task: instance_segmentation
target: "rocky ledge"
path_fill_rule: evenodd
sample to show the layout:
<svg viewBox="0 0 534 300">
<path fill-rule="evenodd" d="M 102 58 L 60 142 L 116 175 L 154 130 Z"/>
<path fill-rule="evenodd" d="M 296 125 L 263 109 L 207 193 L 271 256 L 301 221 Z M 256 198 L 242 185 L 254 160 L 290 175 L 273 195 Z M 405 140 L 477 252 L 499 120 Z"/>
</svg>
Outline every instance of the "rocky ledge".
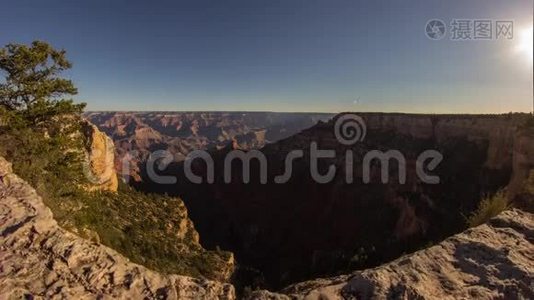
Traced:
<svg viewBox="0 0 534 300">
<path fill-rule="evenodd" d="M 130 299 L 146 298 L 151 299 L 234 299 L 235 293 L 232 285 L 206 280 L 176 275 L 165 275 L 149 270 L 142 266 L 132 263 L 112 249 L 81 238 L 59 227 L 53 217 L 52 213 L 32 187 L 12 172 L 10 163 L 0 156 L 0 299 L 44 298 L 93 299 L 111 298 Z"/>
<path fill-rule="evenodd" d="M 253 293 L 249 299 L 534 299 L 534 215 L 517 209 L 513 209 L 502 213 L 487 223 L 451 237 L 436 245 L 403 257 L 379 267 L 332 278 L 314 280 L 293 285 L 283 290 L 281 294 L 259 291 Z"/>
</svg>

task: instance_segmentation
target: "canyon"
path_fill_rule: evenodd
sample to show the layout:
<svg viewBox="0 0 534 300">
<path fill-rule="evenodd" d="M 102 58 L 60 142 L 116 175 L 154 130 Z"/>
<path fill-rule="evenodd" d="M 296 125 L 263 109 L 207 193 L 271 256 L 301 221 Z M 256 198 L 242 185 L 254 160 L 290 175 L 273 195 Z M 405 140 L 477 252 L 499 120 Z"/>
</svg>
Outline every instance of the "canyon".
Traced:
<svg viewBox="0 0 534 300">
<path fill-rule="evenodd" d="M 0 256 L 2 263 L 0 270 L 0 296 L 7 298 L 82 298 L 86 299 L 115 298 L 174 299 L 236 299 L 234 287 L 229 284 L 179 275 L 158 273 L 128 261 L 124 256 L 109 248 L 82 238 L 59 227 L 51 212 L 33 188 L 13 173 L 10 163 L 0 156 Z M 243 299 L 329 299 L 416 298 L 420 299 L 441 298 L 532 298 L 534 294 L 534 258 L 534 215 L 515 209 L 502 213 L 485 224 L 449 238 L 439 244 L 403 257 L 377 268 L 329 278 L 317 279 L 292 285 L 277 293 L 261 290 L 244 295 Z"/>
<path fill-rule="evenodd" d="M 156 184 L 148 178 L 143 159 L 134 161 L 137 167 L 136 180 L 131 184 L 141 191 L 170 194 L 182 198 L 199 233 L 201 245 L 209 249 L 219 248 L 233 252 L 238 263 L 234 279 L 239 289 L 244 287 L 278 289 L 292 283 L 318 277 L 346 273 L 356 269 L 375 267 L 403 255 L 439 242 L 466 229 L 466 218 L 477 209 L 481 199 L 503 189 L 512 202 L 520 202 L 520 189 L 534 166 L 532 129 L 520 129 L 528 116 L 524 114 L 496 115 L 421 115 L 374 113 L 360 113 L 367 127 L 366 139 L 349 147 L 338 142 L 334 132 L 334 123 L 339 116 L 300 128 L 301 132 L 276 140 L 239 144 L 233 139 L 219 139 L 204 144 L 217 144 L 217 147 L 206 147 L 213 158 L 216 172 L 214 183 L 192 184 L 183 174 L 185 152 L 180 152 L 176 161 L 160 174 L 178 176 L 178 183 L 171 185 Z M 223 173 L 225 155 L 236 149 L 246 150 L 259 149 L 268 160 L 268 183 L 263 185 L 259 180 L 259 163 L 251 161 L 251 183 L 242 183 L 241 165 L 236 161 L 231 183 L 225 183 Z M 398 164 L 390 164 L 389 181 L 386 185 L 379 181 L 382 175 L 379 161 L 371 165 L 371 183 L 363 184 L 361 159 L 365 153 L 374 150 L 386 151 L 392 149 L 400 151 L 406 158 L 406 183 L 402 184 L 398 181 Z M 440 184 L 426 184 L 418 179 L 415 170 L 417 155 L 428 149 L 439 151 L 443 156 L 443 161 L 432 173 L 440 178 Z M 311 179 L 309 151 L 311 142 L 316 142 L 320 149 L 333 149 L 336 154 L 335 158 L 320 159 L 318 169 L 324 174 L 331 165 L 339 171 L 331 182 L 320 184 Z M 285 184 L 275 184 L 274 177 L 284 172 L 284 160 L 289 152 L 298 149 L 305 151 L 304 157 L 294 161 L 292 178 Z M 354 155 L 354 182 L 346 184 L 345 152 L 352 149 Z M 98 113 L 92 113 L 90 119 L 105 131 L 116 132 L 123 125 L 107 122 L 99 123 Z M 135 141 L 138 130 L 135 134 L 115 136 L 115 144 L 128 139 L 135 144 L 147 143 L 143 137 L 139 143 Z M 193 163 L 193 173 L 205 176 L 207 166 L 199 160 Z M 157 147 L 174 153 L 174 146 L 163 143 Z M 149 149 L 150 141 L 143 149 Z"/>
<path fill-rule="evenodd" d="M 115 169 L 124 179 L 136 182 L 141 181 L 139 165 L 146 161 L 151 153 L 158 150 L 168 150 L 174 155 L 176 160 L 183 160 L 192 150 L 217 149 L 224 148 L 229 142 L 241 149 L 255 149 L 260 148 L 270 142 L 276 141 L 294 134 L 305 128 L 312 126 L 319 121 L 331 118 L 334 114 L 324 113 L 286 113 L 264 112 L 89 112 L 84 115 L 86 119 L 98 126 L 100 130 L 113 139 L 116 150 Z M 122 171 L 124 162 L 128 162 L 130 168 L 126 171 Z"/>
<path fill-rule="evenodd" d="M 175 196 L 160 203 L 131 203 L 117 196 L 99 210 L 103 214 L 110 214 L 110 207 L 129 209 L 132 204 L 138 207 L 131 216 L 112 215 L 114 222 L 108 230 L 125 230 L 126 237 L 137 232 L 131 231 L 132 221 L 148 228 L 159 218 L 165 221 L 152 229 L 157 235 L 166 234 L 181 251 L 180 258 L 186 265 L 202 259 L 214 264 L 193 276 L 161 269 L 157 264 L 147 267 L 148 260 L 129 260 L 131 254 L 112 249 L 114 244 L 100 240 L 106 231 L 79 230 L 58 222 L 55 213 L 31 186 L 14 173 L 9 162 L 0 157 L 0 295 L 7 297 L 60 297 L 93 298 L 142 297 L 150 299 L 259 299 L 484 298 L 530 298 L 534 296 L 534 214 L 534 131 L 527 114 L 489 115 L 427 115 L 358 113 L 365 125 L 365 138 L 349 145 L 341 143 L 335 131 L 336 123 L 343 114 L 321 120 L 306 116 L 294 134 L 278 139 L 254 139 L 252 143 L 240 143 L 236 135 L 211 141 L 205 136 L 187 134 L 186 140 L 205 140 L 202 146 L 213 159 L 215 174 L 213 183 L 206 182 L 207 164 L 198 158 L 192 162 L 192 170 L 205 180 L 199 185 L 183 177 L 184 157 L 195 148 L 184 148 L 160 175 L 177 175 L 177 184 L 157 184 L 147 175 L 145 163 L 150 154 L 152 138 L 135 142 L 137 130 L 107 137 L 98 127 L 115 133 L 120 124 L 107 121 L 127 113 L 106 113 L 101 124 L 86 123 L 81 129 L 86 137 L 87 168 L 94 180 L 84 189 L 96 192 L 95 197 L 125 193 L 124 184 L 115 180 L 117 161 L 124 160 L 118 143 L 131 143 L 145 154 L 132 161 L 136 166 L 130 185 L 139 191 Z M 267 183 L 260 182 L 258 161 L 250 160 L 250 183 L 243 183 L 242 162 L 234 161 L 230 183 L 224 181 L 225 156 L 235 151 L 260 150 L 268 162 Z M 385 152 L 395 149 L 406 158 L 406 183 L 399 182 L 400 163 L 390 160 L 387 183 L 382 182 L 382 161 L 376 158 L 370 166 L 370 182 L 364 182 L 362 168 L 364 154 L 374 150 Z M 480 206 L 481 198 L 504 194 L 513 208 L 508 209 L 486 223 L 473 228 L 467 228 L 466 220 Z M 319 159 L 318 171 L 323 174 L 333 165 L 338 172 L 328 183 L 317 183 L 310 173 L 310 148 L 312 143 L 335 152 L 335 157 Z M 440 178 L 439 184 L 427 184 L 416 175 L 417 156 L 428 148 L 440 152 L 444 159 L 434 168 L 427 168 L 426 172 Z M 287 183 L 277 184 L 273 178 L 285 172 L 285 158 L 293 150 L 303 150 L 304 156 L 293 161 L 293 173 Z M 174 137 L 171 144 L 163 137 L 156 148 L 172 151 L 181 138 Z M 352 171 L 346 164 L 348 150 L 355 154 Z M 135 201 L 160 201 L 155 198 L 131 198 Z M 345 179 L 350 171 L 354 179 L 350 184 Z M 92 121 L 99 120 L 98 113 L 90 113 Z M 147 122 L 142 121 L 141 131 L 146 132 Z"/>
</svg>

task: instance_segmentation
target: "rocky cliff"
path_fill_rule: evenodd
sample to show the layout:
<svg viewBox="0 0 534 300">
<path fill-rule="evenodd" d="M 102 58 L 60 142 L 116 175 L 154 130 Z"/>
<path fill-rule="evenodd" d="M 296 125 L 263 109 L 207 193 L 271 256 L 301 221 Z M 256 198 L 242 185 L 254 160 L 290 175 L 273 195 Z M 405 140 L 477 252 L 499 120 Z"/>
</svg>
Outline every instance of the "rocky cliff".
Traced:
<svg viewBox="0 0 534 300">
<path fill-rule="evenodd" d="M 481 145 L 487 144 L 487 150 L 485 154 L 485 166 L 491 169 L 511 168 L 514 142 L 518 143 L 517 134 L 517 128 L 524 122 L 527 115 L 522 114 L 512 115 L 432 115 L 368 113 L 360 115 L 365 119 L 368 129 L 372 132 L 384 132 L 391 131 L 401 135 L 417 139 L 433 139 L 439 144 L 452 139 L 461 139 Z"/>
<path fill-rule="evenodd" d="M 179 176 L 177 185 L 156 185 L 147 181 L 138 187 L 144 190 L 180 196 L 186 204 L 205 247 L 212 250 L 216 245 L 233 252 L 241 266 L 247 266 L 242 277 L 250 280 L 243 285 L 262 286 L 277 289 L 293 282 L 364 268 L 374 267 L 460 232 L 466 228 L 466 218 L 476 210 L 481 199 L 506 188 L 515 202 L 514 190 L 518 190 L 534 167 L 533 128 L 519 130 L 528 116 L 524 114 L 496 115 L 422 115 L 368 113 L 360 115 L 367 127 L 367 134 L 364 140 L 352 145 L 343 145 L 335 136 L 335 123 L 341 115 L 328 122 L 323 122 L 290 137 L 267 145 L 261 149 L 268 163 L 268 179 L 265 185 L 259 181 L 260 166 L 254 160 L 251 164 L 251 183 L 243 183 L 241 166 L 237 163 L 232 170 L 232 183 L 226 184 L 224 178 L 224 159 L 231 148 L 211 152 L 214 161 L 215 179 L 213 184 L 193 184 L 183 177 L 183 163 L 171 165 L 166 173 Z M 370 183 L 363 180 L 363 156 L 374 150 L 398 150 L 406 159 L 406 182 L 400 183 L 398 165 L 394 162 L 390 163 L 386 183 L 381 182 L 382 171 L 380 161 L 375 160 L 370 167 Z M 444 160 L 430 173 L 440 178 L 439 184 L 429 184 L 421 181 L 416 172 L 417 157 L 426 150 L 436 150 L 442 154 Z M 317 143 L 317 149 L 333 150 L 336 157 L 319 159 L 318 171 L 324 175 L 330 166 L 335 166 L 337 173 L 328 183 L 317 183 L 310 174 L 310 150 L 312 142 Z M 273 177 L 284 173 L 286 156 L 292 150 L 303 150 L 304 156 L 293 161 L 291 180 L 285 184 L 276 184 Z M 354 152 L 354 164 L 352 170 L 346 167 L 346 150 Z M 206 170 L 202 163 L 193 166 L 195 174 L 205 175 Z M 354 181 L 348 184 L 346 176 L 350 172 Z"/>
<path fill-rule="evenodd" d="M 0 266 L 0 297 L 5 298 L 41 297 L 46 298 L 60 297 L 81 299 L 108 298 L 187 299 L 235 299 L 232 285 L 174 275 L 163 275 L 132 263 L 111 249 L 80 238 L 58 227 L 50 211 L 31 187 L 12 172 L 9 163 L 0 157 Z M 287 287 L 279 293 L 256 291 L 246 297 L 250 299 L 425 299 L 441 298 L 446 299 L 472 298 L 485 299 L 526 299 L 534 297 L 534 215 L 518 210 L 511 210 L 503 213 L 486 224 L 453 236 L 436 245 L 403 257 L 379 267 L 346 275 L 303 282 Z"/>
<path fill-rule="evenodd" d="M 142 266 L 130 262 L 112 249 L 81 238 L 59 227 L 54 219 L 50 210 L 36 193 L 34 189 L 12 172 L 10 164 L 0 156 L 0 298 L 9 299 L 32 298 L 36 297 L 49 298 L 88 299 L 116 298 L 175 299 L 235 299 L 232 285 L 177 275 L 165 275 L 149 270 Z"/>
<path fill-rule="evenodd" d="M 331 300 L 340 299 L 532 299 L 534 295 L 534 215 L 518 210 L 511 210 L 502 213 L 487 223 L 451 237 L 436 245 L 403 257 L 379 267 L 341 276 L 304 282 L 287 287 L 280 294 L 264 291 L 256 291 L 248 299 L 327 299 Z"/>
<path fill-rule="evenodd" d="M 322 113 L 285 113 L 263 112 L 90 112 L 85 114 L 86 118 L 98 127 L 113 139 L 116 145 L 116 169 L 121 175 L 124 162 L 129 162 L 129 170 L 124 172 L 134 181 L 141 181 L 139 166 L 154 150 L 168 150 L 179 160 L 183 160 L 189 152 L 199 149 L 221 148 L 229 143 L 233 143 L 241 149 L 248 149 L 261 148 L 267 143 L 276 141 L 290 136 L 305 128 L 312 126 L 318 121 L 330 119 L 334 114 Z"/>
<path fill-rule="evenodd" d="M 113 191 L 113 192 L 117 191 L 118 185 L 118 179 L 114 164 L 115 152 L 114 144 L 112 139 L 102 132 L 93 124 L 84 120 L 82 123 L 82 129 L 85 140 L 85 145 L 87 153 L 87 167 L 84 169 L 86 177 L 90 180 L 90 185 L 88 186 L 88 190 Z"/>
</svg>

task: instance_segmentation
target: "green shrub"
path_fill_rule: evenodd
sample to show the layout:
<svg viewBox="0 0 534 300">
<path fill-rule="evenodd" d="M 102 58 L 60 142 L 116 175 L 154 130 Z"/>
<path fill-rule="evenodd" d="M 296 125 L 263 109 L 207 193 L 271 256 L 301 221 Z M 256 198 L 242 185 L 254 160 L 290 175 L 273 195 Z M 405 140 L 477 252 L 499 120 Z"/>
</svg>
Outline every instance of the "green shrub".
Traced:
<svg viewBox="0 0 534 300">
<path fill-rule="evenodd" d="M 491 197 L 486 197 L 480 202 L 478 207 L 476 211 L 472 213 L 470 217 L 466 220 L 469 227 L 474 227 L 485 223 L 489 220 L 508 208 L 509 208 L 509 203 L 504 191 L 500 191 Z"/>
<path fill-rule="evenodd" d="M 67 200 L 71 202 L 77 202 L 82 209 L 72 210 L 63 218 L 59 219 L 60 224 L 79 230 L 82 228 L 96 233 L 101 243 L 115 249 L 135 262 L 165 273 L 173 273 L 213 279 L 220 279 L 220 271 L 225 269 L 230 253 L 222 251 L 210 251 L 203 249 L 193 237 L 195 230 L 187 219 L 186 207 L 180 199 L 161 195 L 141 193 L 130 188 L 117 193 L 105 192 L 90 193 L 81 191 Z M 183 224 L 188 224 L 188 228 L 183 228 Z"/>
</svg>

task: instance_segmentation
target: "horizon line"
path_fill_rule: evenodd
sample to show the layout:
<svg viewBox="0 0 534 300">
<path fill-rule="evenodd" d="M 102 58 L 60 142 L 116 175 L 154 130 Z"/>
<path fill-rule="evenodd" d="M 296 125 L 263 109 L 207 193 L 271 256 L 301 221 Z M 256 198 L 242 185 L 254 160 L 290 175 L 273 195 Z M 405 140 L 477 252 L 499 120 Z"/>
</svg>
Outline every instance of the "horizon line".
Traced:
<svg viewBox="0 0 534 300">
<path fill-rule="evenodd" d="M 472 113 L 468 112 L 462 113 L 454 113 L 418 112 L 390 111 L 350 111 L 328 112 L 300 111 L 278 111 L 264 110 L 266 111 L 258 110 L 205 110 L 87 110 L 81 114 L 90 113 L 268 113 L 291 114 L 317 114 L 334 115 L 350 113 L 367 114 L 393 114 L 416 115 L 449 115 L 453 116 L 470 115 L 485 115 L 485 116 L 518 114 L 533 115 L 533 112 L 518 111 L 487 113 Z"/>
</svg>

